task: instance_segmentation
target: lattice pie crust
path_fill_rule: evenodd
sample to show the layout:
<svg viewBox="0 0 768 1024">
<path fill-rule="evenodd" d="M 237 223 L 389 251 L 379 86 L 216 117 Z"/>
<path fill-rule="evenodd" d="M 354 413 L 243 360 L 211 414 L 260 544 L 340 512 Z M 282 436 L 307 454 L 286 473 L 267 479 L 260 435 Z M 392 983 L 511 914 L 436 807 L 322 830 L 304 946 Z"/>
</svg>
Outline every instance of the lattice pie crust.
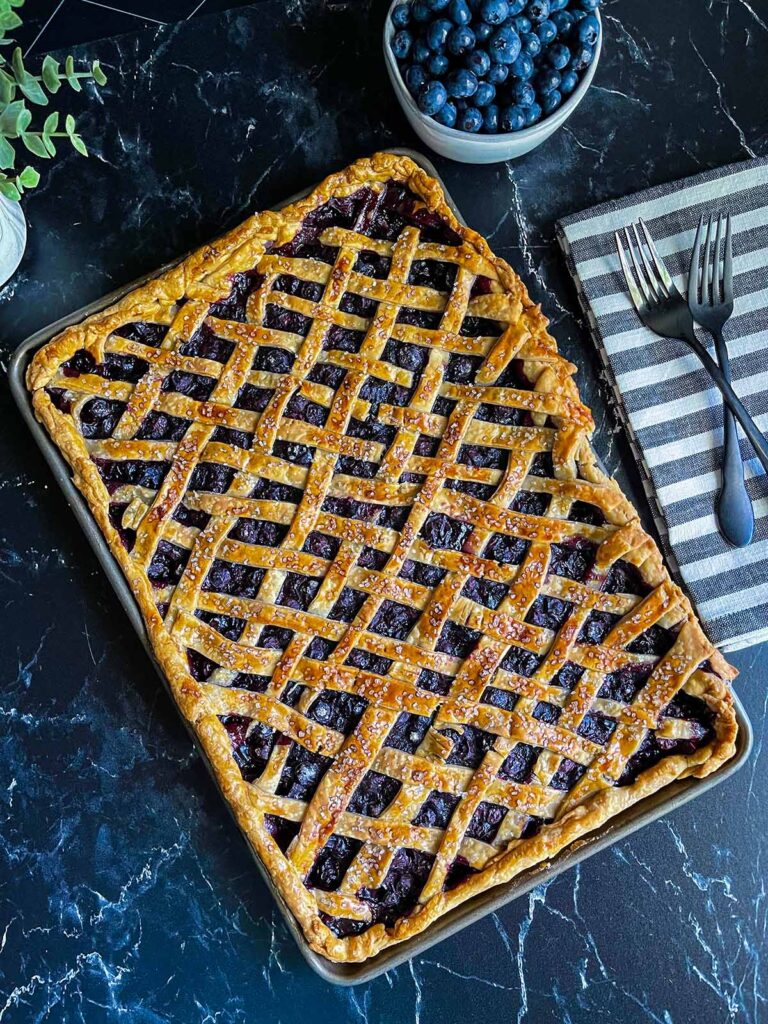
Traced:
<svg viewBox="0 0 768 1024">
<path fill-rule="evenodd" d="M 542 316 L 516 275 L 476 233 L 458 224 L 437 183 L 406 157 L 378 154 L 326 179 L 311 195 L 278 213 L 263 212 L 82 324 L 69 328 L 38 352 L 28 374 L 37 414 L 64 455 L 140 605 L 149 636 L 182 713 L 198 735 L 228 801 L 314 949 L 335 960 L 357 961 L 422 930 L 450 907 L 537 864 L 642 797 L 685 775 L 705 776 L 733 754 L 736 724 L 727 680 L 734 674 L 706 637 L 627 500 L 595 463 L 589 440 L 594 425 Z"/>
</svg>

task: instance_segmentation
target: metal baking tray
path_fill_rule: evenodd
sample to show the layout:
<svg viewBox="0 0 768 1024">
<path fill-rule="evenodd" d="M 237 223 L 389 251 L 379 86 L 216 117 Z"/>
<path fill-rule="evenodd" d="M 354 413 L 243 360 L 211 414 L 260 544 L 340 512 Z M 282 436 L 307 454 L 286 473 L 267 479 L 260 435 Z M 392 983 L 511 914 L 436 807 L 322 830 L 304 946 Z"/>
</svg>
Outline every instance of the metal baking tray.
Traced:
<svg viewBox="0 0 768 1024">
<path fill-rule="evenodd" d="M 674 783 L 641 801 L 548 860 L 452 909 L 419 935 L 382 951 L 365 962 L 354 964 L 335 964 L 313 950 L 252 846 L 257 868 L 283 913 L 287 925 L 306 961 L 315 972 L 333 984 L 348 986 L 366 982 L 394 968 L 570 868 L 716 786 L 736 772 L 747 761 L 753 744 L 753 731 L 743 706 L 734 694 L 735 711 L 739 728 L 734 758 L 703 780 L 691 778 Z M 9 376 L 12 394 L 38 445 L 154 665 L 170 697 L 169 685 L 153 654 L 136 601 L 85 500 L 72 481 L 70 467 L 34 415 L 30 395 L 25 384 L 25 372 L 35 351 L 64 329 L 109 306 L 131 290 L 179 262 L 175 261 L 122 287 L 34 333 L 21 344 L 10 361 Z M 463 220 L 432 163 L 421 154 L 403 147 L 391 151 L 411 158 L 442 184 L 447 200 L 459 219 Z M 191 737 L 214 781 L 216 777 L 190 726 L 185 722 Z M 312 191 L 307 189 L 274 208 L 279 209 Z"/>
</svg>

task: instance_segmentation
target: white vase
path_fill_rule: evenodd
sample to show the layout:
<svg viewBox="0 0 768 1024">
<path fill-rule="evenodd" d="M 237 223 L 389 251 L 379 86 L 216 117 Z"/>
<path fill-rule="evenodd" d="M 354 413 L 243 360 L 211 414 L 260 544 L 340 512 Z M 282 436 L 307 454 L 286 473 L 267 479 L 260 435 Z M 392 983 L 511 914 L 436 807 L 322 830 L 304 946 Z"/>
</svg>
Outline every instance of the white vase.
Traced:
<svg viewBox="0 0 768 1024">
<path fill-rule="evenodd" d="M 0 196 L 0 286 L 4 285 L 10 278 L 16 270 L 22 258 L 25 249 L 27 237 L 27 226 L 20 204 Z"/>
</svg>

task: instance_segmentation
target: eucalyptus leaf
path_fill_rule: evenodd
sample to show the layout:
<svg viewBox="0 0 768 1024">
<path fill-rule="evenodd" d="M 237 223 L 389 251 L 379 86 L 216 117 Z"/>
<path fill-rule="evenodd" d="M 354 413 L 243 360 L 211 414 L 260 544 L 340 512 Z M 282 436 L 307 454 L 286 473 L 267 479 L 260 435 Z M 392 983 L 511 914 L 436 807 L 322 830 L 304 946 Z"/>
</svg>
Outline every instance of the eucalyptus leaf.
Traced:
<svg viewBox="0 0 768 1024">
<path fill-rule="evenodd" d="M 91 73 L 95 82 L 100 86 L 106 85 L 107 77 L 102 69 L 98 60 L 95 60 L 92 65 L 91 69 Z"/>
<path fill-rule="evenodd" d="M 12 146 L 4 137 L 0 136 L 0 169 L 14 168 L 15 158 L 15 152 Z"/>
<path fill-rule="evenodd" d="M 69 54 L 65 60 L 65 75 L 70 86 L 73 90 L 78 92 L 82 89 L 79 79 L 75 76 L 74 61 L 73 57 Z"/>
<path fill-rule="evenodd" d="M 9 199 L 17 202 L 21 197 L 21 193 L 12 180 L 5 177 L 0 178 L 0 194 Z"/>
<path fill-rule="evenodd" d="M 37 133 L 24 133 L 20 134 L 22 142 L 27 149 L 36 156 L 46 159 L 49 158 L 49 154 L 41 136 Z"/>
<path fill-rule="evenodd" d="M 0 68 L 0 106 L 4 106 L 12 102 L 15 97 L 16 91 L 16 84 L 13 78 Z"/>
<path fill-rule="evenodd" d="M 84 156 L 88 157 L 88 151 L 81 137 L 75 133 L 69 136 L 71 144 L 77 152 Z"/>
<path fill-rule="evenodd" d="M 36 169 L 30 166 L 26 166 L 18 176 L 17 181 L 21 183 L 24 188 L 33 188 L 37 186 L 40 180 L 40 174 Z"/>
<path fill-rule="evenodd" d="M 41 73 L 42 79 L 46 87 L 51 94 L 55 94 L 61 88 L 60 73 L 60 66 L 59 62 L 49 55 L 46 55 L 42 64 Z"/>
<path fill-rule="evenodd" d="M 5 137 L 12 138 L 17 136 L 20 130 L 19 125 L 25 111 L 24 100 L 16 100 L 8 104 L 0 113 L 0 134 Z"/>
</svg>

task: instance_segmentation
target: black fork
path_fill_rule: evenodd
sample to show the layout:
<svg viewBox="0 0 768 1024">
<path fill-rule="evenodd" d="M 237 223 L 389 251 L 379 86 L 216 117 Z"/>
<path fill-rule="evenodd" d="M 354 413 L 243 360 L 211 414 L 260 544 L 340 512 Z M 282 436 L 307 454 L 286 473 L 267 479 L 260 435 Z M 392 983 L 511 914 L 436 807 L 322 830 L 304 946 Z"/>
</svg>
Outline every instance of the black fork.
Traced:
<svg viewBox="0 0 768 1024">
<path fill-rule="evenodd" d="M 715 340 L 717 358 L 726 379 L 731 382 L 730 362 L 723 329 L 733 312 L 734 302 L 732 267 L 732 228 L 730 215 L 725 219 L 721 213 L 718 217 L 713 251 L 713 218 L 709 217 L 702 261 L 701 256 L 704 239 L 704 216 L 700 221 L 695 240 L 691 261 L 688 285 L 688 305 L 694 320 L 707 330 Z M 721 532 L 735 546 L 747 546 L 752 539 L 755 522 L 753 508 L 747 491 L 735 417 L 728 407 L 724 405 L 724 459 L 722 473 L 722 483 L 716 506 Z"/>
<path fill-rule="evenodd" d="M 695 334 L 692 316 L 685 299 L 674 284 L 659 256 L 646 226 L 641 218 L 640 223 L 645 246 L 635 225 L 623 230 L 637 282 L 627 260 L 620 232 L 615 233 L 619 257 L 633 303 L 643 324 L 660 336 L 684 341 L 695 353 L 722 394 L 724 403 L 731 409 L 750 441 L 760 462 L 768 473 L 768 442 L 735 393 L 730 383 Z"/>
</svg>

